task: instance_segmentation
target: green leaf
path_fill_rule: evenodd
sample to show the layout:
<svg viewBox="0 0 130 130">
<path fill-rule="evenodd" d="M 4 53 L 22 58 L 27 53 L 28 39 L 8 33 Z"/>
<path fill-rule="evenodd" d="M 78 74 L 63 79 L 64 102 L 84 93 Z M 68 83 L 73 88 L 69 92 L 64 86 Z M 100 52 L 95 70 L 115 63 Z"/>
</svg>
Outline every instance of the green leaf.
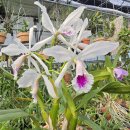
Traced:
<svg viewBox="0 0 130 130">
<path fill-rule="evenodd" d="M 44 121 L 48 122 L 49 117 L 46 111 L 45 110 L 45 105 L 43 101 L 43 98 L 39 90 L 38 92 L 38 96 L 37 97 L 38 103 L 40 107 L 41 111 L 41 113 L 43 120 L 46 120 Z"/>
<path fill-rule="evenodd" d="M 7 110 L 0 110 L 0 115 L 10 113 L 20 112 L 22 110 L 20 109 L 9 109 Z"/>
<path fill-rule="evenodd" d="M 13 80 L 14 78 L 14 76 L 3 68 L 1 66 L 0 69 L 3 73 L 3 74 L 5 77 Z"/>
<path fill-rule="evenodd" d="M 104 69 L 102 70 L 98 70 L 89 72 L 94 76 L 94 82 L 95 82 L 106 79 L 110 77 L 110 73 L 106 70 L 108 69 Z"/>
<path fill-rule="evenodd" d="M 81 108 L 83 106 L 85 105 L 83 104 L 87 105 L 88 101 L 94 97 L 105 88 L 107 88 L 109 86 L 109 82 L 108 84 L 103 86 L 103 87 L 95 89 L 96 90 L 93 90 L 86 94 L 82 96 L 81 94 L 81 98 L 75 97 L 75 99 L 74 99 L 75 103 L 77 100 L 75 100 L 76 99 L 82 99 L 78 105 L 77 110 Z M 79 96 L 80 96 L 80 95 L 79 94 Z"/>
<path fill-rule="evenodd" d="M 106 56 L 105 59 L 105 66 L 108 67 L 113 67 L 110 57 L 111 56 Z"/>
<path fill-rule="evenodd" d="M 38 128 L 40 128 L 40 125 L 38 120 L 32 115 L 32 116 L 29 117 L 33 120 L 32 121 L 34 126 Z"/>
<path fill-rule="evenodd" d="M 8 110 L 0 110 L 0 122 L 12 120 L 22 117 L 26 117 L 30 115 L 29 114 L 20 109 L 10 109 Z"/>
<path fill-rule="evenodd" d="M 66 88 L 64 81 L 62 81 L 62 88 L 63 94 L 66 100 L 70 110 L 73 116 L 77 116 L 75 114 L 77 113 L 75 113 L 76 109 L 73 99 L 70 94 L 67 90 L 67 86 Z"/>
<path fill-rule="evenodd" d="M 85 116 L 79 116 L 79 120 L 83 122 L 87 125 L 93 129 L 91 130 L 102 130 L 99 125 L 98 125 L 87 117 Z"/>
<path fill-rule="evenodd" d="M 51 118 L 53 127 L 56 128 L 58 116 L 59 106 L 59 99 L 54 99 L 52 107 L 50 112 L 50 116 Z"/>
<path fill-rule="evenodd" d="M 62 82 L 62 87 L 63 95 L 66 100 L 67 106 L 68 107 L 65 114 L 67 119 L 69 123 L 68 126 L 68 130 L 75 130 L 76 128 L 77 122 L 77 118 L 76 107 L 74 103 L 73 99 L 70 94 L 68 90 L 67 92 L 67 86 L 66 88 L 65 83 L 63 79 Z"/>
<path fill-rule="evenodd" d="M 128 86 L 124 84 L 117 81 L 118 82 L 112 82 L 108 85 L 106 86 L 108 87 L 106 87 L 101 91 L 111 93 L 116 93 L 125 94 L 130 93 L 130 86 Z"/>
</svg>

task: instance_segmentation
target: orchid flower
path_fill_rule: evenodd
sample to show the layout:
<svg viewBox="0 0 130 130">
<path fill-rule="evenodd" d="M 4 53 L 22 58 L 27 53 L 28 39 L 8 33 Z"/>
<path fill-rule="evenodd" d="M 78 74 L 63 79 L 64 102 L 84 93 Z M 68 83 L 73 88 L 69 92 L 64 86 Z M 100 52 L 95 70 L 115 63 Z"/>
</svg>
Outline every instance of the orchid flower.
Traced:
<svg viewBox="0 0 130 130">
<path fill-rule="evenodd" d="M 68 16 L 65 20 L 61 25 L 59 29 L 57 31 L 55 28 L 53 25 L 53 24 L 50 19 L 49 15 L 47 14 L 46 7 L 42 5 L 37 1 L 33 3 L 35 4 L 41 8 L 42 12 L 42 25 L 53 34 L 52 35 L 50 38 L 51 41 L 56 35 L 59 40 L 60 40 L 68 46 L 72 48 L 75 48 L 72 44 L 68 43 L 62 35 L 72 36 L 73 35 L 76 33 L 73 27 L 71 26 L 74 24 L 78 21 L 79 21 L 79 19 L 81 15 L 85 8 L 85 7 L 82 6 L 75 10 L 71 13 Z M 40 45 L 41 46 L 43 46 L 42 42 Z M 35 47 L 36 49 L 38 44 L 39 47 L 38 43 Z"/>
<path fill-rule="evenodd" d="M 115 68 L 114 67 L 113 73 L 114 71 L 114 75 L 118 80 L 122 81 L 125 76 L 128 76 L 128 71 L 125 70 L 119 67 Z"/>
<path fill-rule="evenodd" d="M 44 54 L 48 55 L 49 56 L 53 56 L 55 59 L 55 61 L 60 63 L 67 62 L 59 75 L 55 82 L 55 84 L 58 88 L 60 86 L 60 82 L 62 79 L 65 73 L 69 67 L 75 63 L 76 65 L 76 77 L 73 79 L 72 84 L 74 87 L 74 89 L 80 93 L 82 92 L 86 92 L 90 91 L 91 88 L 94 81 L 93 80 L 93 76 L 86 71 L 84 66 L 83 61 L 87 59 L 93 58 L 98 56 L 105 55 L 115 49 L 119 46 L 119 43 L 114 43 L 107 41 L 99 41 L 101 42 L 96 42 L 86 46 L 84 50 L 83 50 L 78 54 L 75 53 L 70 50 L 67 49 L 61 46 L 54 46 L 50 48 L 47 48 L 43 50 Z"/>
<path fill-rule="evenodd" d="M 49 94 L 52 98 L 58 98 L 58 97 L 55 90 L 54 89 L 53 85 L 52 84 L 46 75 L 44 75 L 32 69 L 29 69 L 25 71 L 22 75 L 22 76 L 17 82 L 19 86 L 19 88 L 21 88 L 30 87 L 31 85 L 32 90 L 31 92 L 34 103 L 38 102 L 37 101 L 37 94 L 39 86 L 39 82 L 40 78 L 43 78 L 45 84 L 47 88 L 47 90 Z"/>
<path fill-rule="evenodd" d="M 20 56 L 13 62 L 12 66 L 14 73 L 14 79 L 17 79 L 17 75 L 18 71 L 22 64 L 25 60 L 27 58 L 28 60 L 28 64 L 30 68 L 30 63 L 32 63 L 32 65 L 36 68 L 40 70 L 36 61 L 34 60 L 36 60 L 41 64 L 45 71 L 47 75 L 50 75 L 48 68 L 40 58 L 33 53 L 33 52 L 37 50 L 38 49 L 36 49 L 32 47 L 31 49 L 31 45 L 33 37 L 33 31 L 35 27 L 36 29 L 35 25 L 34 27 L 31 27 L 29 33 L 29 46 L 28 48 L 21 43 L 18 39 L 14 40 L 16 41 L 16 44 L 11 44 L 8 46 L 1 49 L 1 52 L 7 55 L 12 56 Z M 34 45 L 37 45 L 38 47 L 39 43 L 45 43 L 49 40 L 47 39 L 44 40 L 39 42 Z M 20 55 L 21 54 L 23 55 Z"/>
</svg>

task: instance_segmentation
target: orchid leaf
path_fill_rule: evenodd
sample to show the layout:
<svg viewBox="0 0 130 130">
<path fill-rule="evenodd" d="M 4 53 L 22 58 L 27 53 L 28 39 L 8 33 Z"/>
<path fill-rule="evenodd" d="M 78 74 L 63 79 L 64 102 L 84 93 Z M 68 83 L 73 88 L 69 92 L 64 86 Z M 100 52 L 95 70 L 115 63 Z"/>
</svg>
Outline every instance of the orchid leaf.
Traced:
<svg viewBox="0 0 130 130">
<path fill-rule="evenodd" d="M 112 83 L 108 83 L 107 85 L 105 85 L 102 87 L 101 88 L 97 88 L 97 89 L 93 90 L 86 94 L 84 95 L 81 95 L 82 100 L 81 101 L 80 104 L 78 104 L 77 110 L 80 109 L 82 106 L 84 106 L 85 103 L 87 105 L 87 104 L 89 101 L 91 99 L 96 96 L 100 92 L 104 89 L 111 85 Z M 78 96 L 77 97 L 75 97 L 74 101 L 76 102 L 77 101 L 77 99 L 80 99 L 80 98 L 78 98 Z M 80 96 L 80 95 L 79 96 Z"/>
<path fill-rule="evenodd" d="M 76 129 L 77 121 L 77 117 L 71 117 L 71 119 L 69 123 L 69 130 L 75 130 Z"/>
<path fill-rule="evenodd" d="M 49 117 L 46 111 L 45 110 L 45 105 L 43 101 L 42 95 L 41 94 L 39 90 L 38 93 L 38 97 L 37 95 L 38 103 L 39 105 L 41 110 L 41 114 L 44 121 L 45 120 L 47 123 L 49 118 Z"/>
<path fill-rule="evenodd" d="M 40 129 L 39 127 L 40 127 L 39 121 L 33 116 L 30 116 L 31 120 L 32 118 L 33 123 L 35 126 L 36 127 Z"/>
<path fill-rule="evenodd" d="M 69 123 L 69 127 L 68 130 L 75 130 L 77 121 L 77 118 L 76 107 L 72 97 L 71 96 L 68 90 L 67 91 L 67 86 L 66 88 L 65 83 L 63 79 L 62 82 L 62 86 L 63 84 L 62 89 L 64 97 L 66 100 L 67 106 L 68 106 L 66 114 L 67 119 Z"/>
<path fill-rule="evenodd" d="M 105 59 L 105 65 L 106 67 L 110 67 L 111 68 L 113 66 L 111 61 L 110 56 L 106 56 Z"/>
<path fill-rule="evenodd" d="M 0 68 L 0 69 L 3 73 L 4 76 L 8 78 L 13 80 L 14 79 L 12 74 L 8 72 L 8 71 L 1 67 Z"/>
<path fill-rule="evenodd" d="M 85 116 L 79 116 L 79 120 L 83 122 L 87 125 L 93 129 L 91 130 L 102 130 L 101 127 L 87 117 Z"/>
<path fill-rule="evenodd" d="M 10 109 L 8 110 L 0 110 L 0 122 L 12 120 L 22 117 L 26 117 L 30 115 L 29 114 L 20 109 Z"/>
<path fill-rule="evenodd" d="M 77 113 L 75 113 L 76 109 L 74 102 L 70 94 L 67 90 L 67 86 L 66 88 L 64 81 L 62 81 L 62 86 L 63 84 L 62 89 L 63 93 L 69 108 L 73 116 L 77 116 L 75 114 Z"/>
<path fill-rule="evenodd" d="M 110 77 L 110 73 L 105 69 L 101 70 L 98 70 L 89 72 L 94 76 L 94 82 L 100 81 L 106 79 Z"/>
<path fill-rule="evenodd" d="M 57 121 L 58 117 L 59 105 L 59 99 L 54 99 L 53 102 L 52 109 L 51 107 L 50 115 L 52 122 L 54 128 L 56 128 Z"/>
<path fill-rule="evenodd" d="M 125 94 L 130 93 L 130 86 L 125 85 L 125 84 L 118 82 L 111 82 L 111 83 L 101 91 L 109 93 L 114 93 Z"/>
</svg>

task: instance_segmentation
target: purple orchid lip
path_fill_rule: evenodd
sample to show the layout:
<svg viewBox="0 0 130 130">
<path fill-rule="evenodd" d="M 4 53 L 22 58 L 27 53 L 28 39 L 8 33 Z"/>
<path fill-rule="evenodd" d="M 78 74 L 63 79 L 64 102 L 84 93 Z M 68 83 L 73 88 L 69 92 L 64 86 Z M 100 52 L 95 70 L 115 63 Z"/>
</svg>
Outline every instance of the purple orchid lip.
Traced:
<svg viewBox="0 0 130 130">
<path fill-rule="evenodd" d="M 64 35 L 69 36 L 71 36 L 75 34 L 71 31 L 67 31 L 69 32 L 65 31 L 61 33 Z"/>
<path fill-rule="evenodd" d="M 122 81 L 125 76 L 128 76 L 128 71 L 125 70 L 119 67 L 118 67 L 113 70 L 114 72 L 115 77 L 119 80 Z"/>
<path fill-rule="evenodd" d="M 84 88 L 87 83 L 88 83 L 88 79 L 87 79 L 86 75 L 82 74 L 84 75 L 78 75 L 77 78 L 77 83 L 79 87 L 80 88 Z"/>
</svg>

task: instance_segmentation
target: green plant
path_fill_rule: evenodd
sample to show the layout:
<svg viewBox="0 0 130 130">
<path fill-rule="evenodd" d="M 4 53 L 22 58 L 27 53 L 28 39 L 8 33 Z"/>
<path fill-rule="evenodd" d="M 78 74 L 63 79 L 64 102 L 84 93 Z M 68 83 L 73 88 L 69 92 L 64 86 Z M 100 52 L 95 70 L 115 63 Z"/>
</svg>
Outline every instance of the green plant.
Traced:
<svg viewBox="0 0 130 130">
<path fill-rule="evenodd" d="M 23 21 L 22 28 L 18 30 L 21 32 L 25 32 L 29 31 L 29 27 L 28 29 L 29 25 L 28 21 L 24 20 Z"/>
<path fill-rule="evenodd" d="M 13 36 L 13 28 L 14 26 L 21 17 L 19 15 L 15 14 L 14 13 L 14 9 L 10 1 L 8 0 L 5 1 L 3 0 L 1 1 L 1 5 L 4 7 L 5 13 L 5 17 L 3 17 L 5 18 L 1 17 L 1 22 L 3 22 L 2 25 L 3 25 L 3 29 L 0 29 L 2 31 L 6 32 L 7 33 L 11 33 Z"/>
<path fill-rule="evenodd" d="M 80 7 L 69 15 L 65 20 L 61 26 L 62 28 L 56 30 L 47 13 L 46 8 L 37 1 L 34 3 L 39 6 L 43 10 L 42 19 L 44 17 L 43 26 L 52 33 L 52 36 L 46 39 L 41 42 L 37 42 L 32 48 L 31 43 L 33 36 L 33 31 L 34 27 L 31 28 L 29 34 L 31 34 L 29 44 L 29 48 L 25 46 L 17 40 L 17 44 L 10 45 L 2 49 L 2 53 L 13 56 L 18 56 L 16 60 L 12 64 L 14 75 L 10 74 L 7 70 L 1 68 L 1 71 L 5 77 L 6 81 L 9 77 L 10 79 L 8 85 L 11 86 L 9 89 L 4 82 L 8 82 L 2 80 L 1 84 L 5 85 L 5 89 L 3 89 L 1 85 L 2 92 L 7 89 L 8 90 L 13 89 L 13 91 L 9 91 L 11 98 L 16 100 L 20 102 L 15 104 L 19 106 L 16 106 L 12 109 L 0 110 L 0 122 L 8 121 L 12 122 L 18 118 L 18 119 L 22 118 L 22 122 L 26 118 L 31 120 L 31 127 L 37 130 L 46 129 L 45 126 L 52 130 L 76 130 L 77 126 L 83 127 L 87 129 L 88 127 L 94 130 L 100 130 L 107 129 L 104 124 L 106 124 L 102 117 L 100 119 L 100 113 L 98 113 L 98 109 L 95 109 L 99 102 L 98 99 L 99 97 L 103 97 L 104 93 L 110 93 L 106 95 L 120 94 L 124 95 L 130 93 L 130 86 L 124 78 L 123 76 L 128 76 L 121 73 L 119 77 L 118 76 L 119 73 L 115 73 L 114 69 L 117 69 L 118 65 L 117 65 L 120 54 L 122 48 L 122 44 L 119 50 L 113 61 L 108 54 L 105 58 L 105 62 L 100 69 L 100 64 L 90 66 L 90 70 L 94 70 L 92 71 L 86 70 L 86 67 L 84 63 L 87 59 L 107 54 L 117 48 L 119 45 L 118 43 L 106 42 L 108 44 L 104 44 L 104 42 L 94 43 L 86 46 L 85 50 L 79 50 L 79 53 L 76 53 L 78 50 L 72 43 L 80 44 L 80 38 L 82 33 L 86 32 L 87 21 L 88 22 L 87 18 L 83 21 L 83 25 L 81 29 L 77 31 L 76 36 L 72 36 L 70 40 L 62 36 L 62 30 L 72 23 L 76 24 L 75 22 L 75 18 L 79 19 L 85 7 Z M 73 78 L 72 83 L 66 84 L 63 77 L 67 70 L 71 70 L 73 74 L 72 76 Z M 42 54 L 37 51 L 47 42 L 50 42 L 50 46 L 44 49 Z M 60 40 L 67 45 L 65 47 L 61 44 L 55 46 L 56 39 Z M 115 97 L 112 99 L 106 96 L 107 102 L 112 108 L 112 102 Z M 31 95 L 34 101 L 22 104 L 21 100 L 29 100 Z M 118 127 L 112 123 L 108 123 L 107 127 L 118 129 Z M 117 112 L 123 110 L 118 107 Z M 13 49 L 12 51 L 12 46 L 15 47 L 15 53 Z M 70 33 L 70 30 L 67 30 L 66 34 Z M 129 114 L 126 112 L 127 116 L 129 120 Z M 125 120 L 122 120 L 121 125 L 123 124 Z M 46 54 L 49 58 L 44 58 Z M 124 69 L 119 69 L 120 72 Z M 13 104 L 12 100 L 9 101 Z M 79 25 L 75 26 L 79 28 Z M 22 127 L 19 124 L 18 127 Z M 21 94 L 17 93 L 24 92 Z M 32 90 L 30 95 L 30 90 Z M 23 124 L 23 129 L 25 127 Z M 15 88 L 19 86 L 19 88 Z M 15 96 L 19 96 L 18 98 Z"/>
<path fill-rule="evenodd" d="M 89 23 L 88 28 L 89 29 L 91 30 L 92 34 L 96 34 L 99 28 L 100 29 L 101 29 L 103 24 L 103 20 L 102 15 L 100 12 L 96 12 L 96 13 L 92 15 L 89 19 Z"/>
<path fill-rule="evenodd" d="M 119 40 L 121 44 L 128 45 L 130 44 L 130 30 L 127 28 L 122 28 L 121 32 L 119 34 Z"/>
</svg>

